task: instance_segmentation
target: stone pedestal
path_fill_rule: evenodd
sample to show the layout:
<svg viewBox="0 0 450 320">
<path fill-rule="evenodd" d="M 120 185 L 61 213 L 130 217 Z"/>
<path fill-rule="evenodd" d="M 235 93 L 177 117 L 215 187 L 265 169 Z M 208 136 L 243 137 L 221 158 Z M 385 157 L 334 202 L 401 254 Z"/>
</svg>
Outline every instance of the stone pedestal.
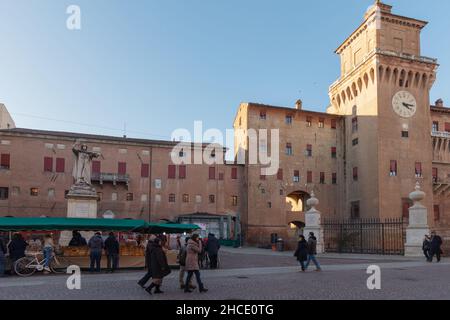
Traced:
<svg viewBox="0 0 450 320">
<path fill-rule="evenodd" d="M 428 220 L 428 215 L 427 208 L 423 206 L 420 202 L 425 197 L 425 193 L 420 190 L 420 186 L 418 183 L 416 186 L 416 191 L 410 194 L 410 198 L 414 201 L 414 205 L 409 209 L 409 224 L 406 231 L 405 256 L 412 257 L 423 257 L 422 245 L 425 237 L 425 235 L 429 235 L 430 231 L 427 220 Z"/>
<path fill-rule="evenodd" d="M 321 225 L 321 214 L 315 207 L 319 204 L 319 200 L 315 196 L 313 191 L 311 197 L 307 202 L 307 205 L 311 207 L 311 209 L 305 213 L 305 222 L 304 235 L 307 241 L 309 236 L 312 231 L 317 239 L 317 253 L 319 254 L 324 253 L 324 234 L 323 229 Z"/>
</svg>

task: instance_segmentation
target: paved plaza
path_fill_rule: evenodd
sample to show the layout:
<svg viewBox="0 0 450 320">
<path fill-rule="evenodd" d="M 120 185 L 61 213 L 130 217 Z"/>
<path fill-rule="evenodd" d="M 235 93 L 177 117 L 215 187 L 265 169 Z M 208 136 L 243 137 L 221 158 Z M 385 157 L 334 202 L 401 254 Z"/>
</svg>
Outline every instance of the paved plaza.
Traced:
<svg viewBox="0 0 450 320">
<path fill-rule="evenodd" d="M 420 259 L 412 259 L 401 257 L 364 256 L 342 255 L 324 255 L 320 257 L 324 272 L 314 272 L 312 267 L 308 273 L 301 273 L 291 252 L 279 253 L 258 249 L 231 249 L 227 248 L 222 251 L 222 269 L 213 271 L 208 269 L 202 272 L 202 277 L 209 290 L 207 294 L 192 293 L 187 295 L 178 288 L 178 270 L 174 270 L 164 281 L 163 289 L 166 294 L 150 296 L 137 285 L 136 281 L 143 275 L 143 271 L 124 271 L 114 274 L 98 274 L 82 273 L 81 290 L 67 290 L 66 285 L 67 275 L 36 275 L 29 278 L 7 277 L 0 280 L 0 299 L 62 299 L 165 300 L 214 299 L 238 300 L 245 299 L 277 300 L 292 299 L 296 300 L 309 299 L 383 299 L 392 300 L 425 299 L 450 299 L 450 260 L 445 260 L 438 264 L 429 264 Z M 368 290 L 366 285 L 368 276 L 365 271 L 369 265 L 378 265 L 381 269 L 382 289 L 373 291 Z"/>
</svg>

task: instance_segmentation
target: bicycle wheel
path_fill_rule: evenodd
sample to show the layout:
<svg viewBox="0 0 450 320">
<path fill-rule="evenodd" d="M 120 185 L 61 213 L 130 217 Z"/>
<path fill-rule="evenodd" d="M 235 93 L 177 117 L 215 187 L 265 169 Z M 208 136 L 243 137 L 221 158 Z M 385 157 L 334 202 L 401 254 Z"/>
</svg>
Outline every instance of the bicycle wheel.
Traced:
<svg viewBox="0 0 450 320">
<path fill-rule="evenodd" d="M 27 277 L 33 275 L 36 271 L 36 266 L 37 262 L 35 258 L 31 257 L 23 257 L 15 262 L 14 266 L 14 270 L 16 274 L 22 277 Z"/>
<path fill-rule="evenodd" d="M 67 271 L 67 269 L 70 265 L 69 261 L 66 258 L 62 256 L 54 256 L 51 260 L 51 261 L 49 266 L 52 271 L 52 272 L 61 274 L 62 273 L 66 273 Z"/>
</svg>

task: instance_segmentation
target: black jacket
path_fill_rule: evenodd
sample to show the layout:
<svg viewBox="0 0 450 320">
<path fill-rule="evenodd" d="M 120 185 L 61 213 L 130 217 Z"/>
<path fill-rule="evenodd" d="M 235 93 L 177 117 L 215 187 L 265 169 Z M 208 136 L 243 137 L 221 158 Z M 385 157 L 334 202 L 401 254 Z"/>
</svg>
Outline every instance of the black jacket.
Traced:
<svg viewBox="0 0 450 320">
<path fill-rule="evenodd" d="M 208 239 L 205 250 L 208 252 L 208 255 L 217 255 L 220 248 L 220 243 L 218 239 L 214 236 L 209 236 Z"/>
<path fill-rule="evenodd" d="M 26 241 L 22 239 L 13 239 L 9 245 L 8 247 L 9 251 L 10 259 L 14 261 L 15 261 L 23 257 L 25 257 L 25 252 L 26 248 L 28 245 Z"/>
<path fill-rule="evenodd" d="M 153 247 L 153 241 L 148 241 L 145 252 L 145 262 L 146 266 L 150 272 L 151 269 L 151 251 Z"/>
<path fill-rule="evenodd" d="M 315 237 L 309 237 L 308 242 L 308 254 L 311 255 L 316 255 L 317 253 L 317 238 Z"/>
<path fill-rule="evenodd" d="M 439 249 L 439 251 L 442 244 L 442 240 L 441 237 L 436 235 L 437 236 L 433 236 L 431 242 L 431 250 L 435 251 Z"/>
<path fill-rule="evenodd" d="M 84 239 L 81 235 L 72 238 L 69 244 L 69 247 L 78 247 L 87 246 L 87 242 L 85 238 Z"/>
<path fill-rule="evenodd" d="M 119 254 L 119 250 L 120 246 L 118 241 L 116 237 L 114 236 L 109 236 L 105 241 L 104 245 L 105 249 L 107 255 Z"/>
<path fill-rule="evenodd" d="M 162 245 L 153 244 L 150 254 L 151 258 L 150 264 L 152 277 L 154 279 L 161 279 L 168 275 L 171 271 L 168 264 L 166 255 L 161 246 Z"/>
<path fill-rule="evenodd" d="M 296 252 L 295 250 L 294 256 L 298 258 L 296 259 L 299 261 L 305 261 L 307 260 L 308 252 L 308 244 L 306 240 L 303 240 L 298 242 L 298 246 Z"/>
<path fill-rule="evenodd" d="M 0 238 L 0 253 L 6 254 L 7 250 L 4 240 L 1 236 Z"/>
</svg>

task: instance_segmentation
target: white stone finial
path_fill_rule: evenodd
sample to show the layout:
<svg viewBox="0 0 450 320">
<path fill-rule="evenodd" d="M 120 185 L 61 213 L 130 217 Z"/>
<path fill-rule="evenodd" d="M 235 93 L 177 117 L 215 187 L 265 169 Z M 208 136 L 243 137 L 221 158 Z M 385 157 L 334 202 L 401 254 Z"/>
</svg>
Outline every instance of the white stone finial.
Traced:
<svg viewBox="0 0 450 320">
<path fill-rule="evenodd" d="M 315 196 L 314 191 L 311 192 L 311 196 L 307 201 L 307 205 L 312 208 L 310 209 L 316 210 L 315 206 L 316 207 L 319 203 L 319 201 Z"/>
<path fill-rule="evenodd" d="M 414 202 L 414 205 L 420 205 L 420 202 L 425 198 L 426 194 L 421 189 L 420 184 L 418 181 L 416 184 L 415 191 L 409 194 L 410 199 Z"/>
</svg>

